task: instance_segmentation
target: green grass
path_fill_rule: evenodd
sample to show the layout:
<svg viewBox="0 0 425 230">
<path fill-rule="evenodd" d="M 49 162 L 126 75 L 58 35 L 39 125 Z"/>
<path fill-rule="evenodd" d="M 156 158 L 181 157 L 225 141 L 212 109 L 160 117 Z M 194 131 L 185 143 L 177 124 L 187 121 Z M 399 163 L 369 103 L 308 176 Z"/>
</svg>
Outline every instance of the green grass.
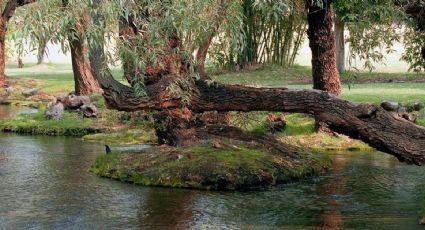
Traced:
<svg viewBox="0 0 425 230">
<path fill-rule="evenodd" d="M 83 136 L 88 134 L 101 132 L 102 130 L 93 127 L 93 119 L 84 119 L 78 114 L 65 112 L 63 120 L 46 120 L 44 114 L 41 112 L 36 114 L 26 114 L 20 115 L 13 119 L 9 120 L 0 120 L 0 130 L 20 133 L 31 134 L 53 135 L 70 136 Z"/>
<path fill-rule="evenodd" d="M 312 82 L 311 73 L 311 67 L 295 65 L 289 68 L 285 68 L 280 66 L 266 65 L 254 71 L 233 71 L 224 73 L 216 74 L 213 79 L 223 83 L 252 85 L 273 87 L 280 86 L 280 87 L 290 85 L 308 84 Z M 386 73 L 364 72 L 349 72 L 349 71 L 341 75 L 342 80 L 345 82 L 364 83 L 398 81 L 424 81 L 425 78 L 424 74 L 412 73 Z M 210 73 L 214 73 L 214 70 L 210 70 Z"/>
<path fill-rule="evenodd" d="M 117 153 L 99 156 L 90 170 L 101 176 L 108 177 L 123 181 L 150 186 L 158 186 L 215 190 L 242 190 L 267 187 L 301 178 L 324 171 L 330 166 L 330 160 L 327 155 L 318 153 L 310 154 L 302 154 L 297 162 L 284 156 L 271 154 L 263 150 L 251 148 L 243 144 L 225 141 L 220 149 L 212 148 L 212 143 L 207 141 L 190 147 L 176 149 L 156 147 L 148 149 L 140 153 Z"/>
<path fill-rule="evenodd" d="M 18 82 L 17 87 L 21 89 L 32 88 L 38 87 L 42 89 L 42 92 L 50 95 L 53 94 L 53 95 L 65 92 L 69 92 L 74 91 L 74 81 L 72 69 L 72 66 L 68 64 L 45 64 L 37 65 L 31 64 L 27 65 L 23 68 L 17 68 L 17 66 L 13 64 L 8 64 L 6 67 L 6 75 L 8 76 L 8 80 L 13 82 L 14 81 Z M 117 79 L 122 80 L 122 71 L 119 69 L 112 69 L 112 73 Z M 29 84 L 30 79 L 36 81 L 36 85 Z M 21 94 L 19 93 L 14 96 L 18 96 Z"/>
<path fill-rule="evenodd" d="M 332 136 L 325 133 L 317 133 L 315 127 L 315 119 L 309 115 L 301 114 L 286 114 L 285 118 L 286 122 L 286 126 L 283 132 L 274 134 L 276 138 L 285 143 L 301 147 L 306 147 L 317 150 L 338 150 L 345 151 L 343 150 L 354 151 L 371 151 L 372 148 L 360 141 L 354 140 L 345 136 Z M 236 115 L 233 115 L 232 123 L 235 125 L 255 133 L 270 134 L 270 126 L 267 121 L 267 113 L 263 112 L 251 112 L 243 126 L 241 126 Z M 275 115 L 279 115 L 277 112 Z"/>
<path fill-rule="evenodd" d="M 137 129 L 127 129 L 109 132 L 87 135 L 83 137 L 83 140 L 89 141 L 93 141 L 112 144 L 141 144 L 139 143 L 149 144 L 147 143 L 153 144 L 157 142 L 157 138 L 153 129 L 146 128 L 145 126 L 142 126 Z"/>
<path fill-rule="evenodd" d="M 342 98 L 356 102 L 366 103 L 379 103 L 385 100 L 394 100 L 403 103 L 411 103 L 417 100 L 425 101 L 425 82 L 410 82 L 417 80 L 425 80 L 424 74 L 410 73 L 379 73 L 361 72 L 357 74 L 357 83 L 345 84 L 343 86 Z M 230 84 L 240 84 L 251 85 L 261 87 L 286 87 L 294 89 L 308 89 L 312 88 L 311 81 L 311 68 L 303 66 L 296 66 L 285 69 L 283 67 L 267 66 L 255 71 L 245 72 L 230 72 L 212 77 L 219 82 Z M 394 80 L 402 80 L 408 82 L 394 83 L 363 83 L 368 81 L 372 82 L 377 81 L 381 81 L 386 82 L 391 79 Z M 345 73 L 342 77 L 343 79 L 355 73 Z"/>
</svg>

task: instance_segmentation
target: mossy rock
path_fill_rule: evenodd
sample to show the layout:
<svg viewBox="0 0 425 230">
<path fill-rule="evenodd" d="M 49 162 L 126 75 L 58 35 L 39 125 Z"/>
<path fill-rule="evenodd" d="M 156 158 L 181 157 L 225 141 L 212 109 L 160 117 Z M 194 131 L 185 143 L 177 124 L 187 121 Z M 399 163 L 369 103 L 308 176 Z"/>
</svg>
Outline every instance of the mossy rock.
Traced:
<svg viewBox="0 0 425 230">
<path fill-rule="evenodd" d="M 263 150 L 250 148 L 242 143 L 236 143 L 227 142 L 219 148 L 214 148 L 211 142 L 207 141 L 191 147 L 184 148 L 154 147 L 138 153 L 115 153 L 99 156 L 90 171 L 101 176 L 147 186 L 156 186 L 210 190 L 247 190 L 264 188 L 304 178 L 324 172 L 330 167 L 330 158 L 325 154 L 318 153 L 302 154 L 295 160 L 285 156 L 271 154 Z"/>
</svg>

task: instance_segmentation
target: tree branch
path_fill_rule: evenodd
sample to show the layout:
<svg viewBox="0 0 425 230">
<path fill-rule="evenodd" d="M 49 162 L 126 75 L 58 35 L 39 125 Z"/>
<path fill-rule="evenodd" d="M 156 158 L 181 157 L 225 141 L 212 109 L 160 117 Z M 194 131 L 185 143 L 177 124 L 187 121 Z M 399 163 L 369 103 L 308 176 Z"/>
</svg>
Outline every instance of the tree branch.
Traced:
<svg viewBox="0 0 425 230">
<path fill-rule="evenodd" d="M 19 7 L 36 2 L 36 0 L 9 0 L 7 3 L 3 12 L 2 15 L 3 20 L 9 21 L 10 19 L 14 14 L 15 10 Z"/>
</svg>

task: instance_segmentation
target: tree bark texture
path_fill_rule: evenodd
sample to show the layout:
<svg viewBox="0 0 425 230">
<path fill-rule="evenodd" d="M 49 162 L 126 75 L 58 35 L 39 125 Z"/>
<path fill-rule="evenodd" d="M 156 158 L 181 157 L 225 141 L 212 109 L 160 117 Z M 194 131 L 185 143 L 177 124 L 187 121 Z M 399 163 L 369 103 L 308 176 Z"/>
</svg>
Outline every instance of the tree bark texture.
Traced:
<svg viewBox="0 0 425 230">
<path fill-rule="evenodd" d="M 75 91 L 76 95 L 89 95 L 89 94 L 101 92 L 100 86 L 94 75 L 88 55 L 89 49 L 85 46 L 83 42 L 84 34 L 84 29 L 83 24 L 85 23 L 81 21 L 76 23 L 75 28 L 79 35 L 74 39 L 70 37 L 69 40 L 71 55 L 74 78 L 75 84 Z M 89 20 L 87 19 L 81 19 L 84 20 Z"/>
<path fill-rule="evenodd" d="M 213 23 L 210 28 L 205 38 L 201 44 L 198 50 L 196 55 L 197 63 L 197 67 L 196 69 L 199 74 L 201 79 L 206 80 L 210 79 L 209 78 L 205 70 L 205 63 L 209 48 L 211 44 L 213 39 L 216 35 L 220 26 L 224 19 L 226 15 L 227 8 L 229 4 L 229 0 L 221 0 L 215 17 L 213 20 Z"/>
<path fill-rule="evenodd" d="M 5 53 L 6 31 L 6 24 L 7 22 L 2 18 L 0 18 L 0 88 L 6 85 L 5 65 Z"/>
<path fill-rule="evenodd" d="M 218 84 L 210 85 L 203 81 L 198 81 L 194 84 L 190 105 L 185 106 L 189 111 L 195 113 L 201 113 L 205 111 L 217 111 L 221 112 L 234 111 L 270 111 L 312 114 L 322 122 L 326 123 L 331 130 L 365 142 L 379 150 L 393 155 L 403 162 L 420 165 L 425 164 L 425 129 L 410 122 L 377 106 L 368 104 L 357 104 L 339 98 L 329 93 L 318 90 L 293 90 L 282 88 L 257 88 L 235 85 L 230 86 Z M 132 89 L 118 83 L 112 79 L 104 76 L 102 82 L 104 89 L 104 96 L 109 107 L 115 109 L 123 111 L 151 110 L 168 111 L 185 107 L 181 102 L 179 98 L 174 96 L 166 90 L 168 79 L 148 87 L 148 96 L 137 98 L 133 96 Z M 183 119 L 192 117 L 188 111 L 185 116 L 179 116 Z"/>
<path fill-rule="evenodd" d="M 322 90 L 337 95 L 341 94 L 341 86 L 340 77 L 337 69 L 336 62 L 335 35 L 334 36 L 333 25 L 334 15 L 332 6 L 333 2 L 332 0 L 322 0 L 318 1 L 314 0 L 307 0 L 305 1 L 308 14 L 308 28 L 307 32 L 310 46 L 312 53 L 312 63 L 313 85 L 314 89 Z M 322 4 L 318 4 L 319 1 Z"/>
<path fill-rule="evenodd" d="M 336 15 L 335 20 L 335 31 L 336 41 L 335 39 L 336 47 L 336 53 L 337 67 L 339 74 L 345 72 L 345 41 L 344 34 L 345 24 L 342 20 L 340 16 Z"/>
</svg>

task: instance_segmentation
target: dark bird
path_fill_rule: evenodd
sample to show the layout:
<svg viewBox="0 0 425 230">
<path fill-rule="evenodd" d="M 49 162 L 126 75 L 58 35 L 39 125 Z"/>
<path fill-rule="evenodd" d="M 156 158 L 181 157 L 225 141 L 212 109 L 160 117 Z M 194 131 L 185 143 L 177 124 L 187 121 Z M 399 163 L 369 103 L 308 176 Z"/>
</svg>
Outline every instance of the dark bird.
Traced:
<svg viewBox="0 0 425 230">
<path fill-rule="evenodd" d="M 110 154 L 112 152 L 111 148 L 107 145 L 105 145 L 105 150 L 106 154 Z"/>
</svg>

